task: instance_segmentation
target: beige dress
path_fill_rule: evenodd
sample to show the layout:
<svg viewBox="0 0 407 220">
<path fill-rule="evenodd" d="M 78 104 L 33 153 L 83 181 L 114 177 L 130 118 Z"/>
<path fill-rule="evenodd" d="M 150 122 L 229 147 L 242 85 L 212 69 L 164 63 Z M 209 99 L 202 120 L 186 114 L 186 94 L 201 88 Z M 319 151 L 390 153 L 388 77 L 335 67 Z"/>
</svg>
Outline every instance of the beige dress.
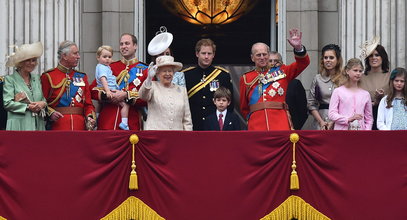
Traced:
<svg viewBox="0 0 407 220">
<path fill-rule="evenodd" d="M 385 95 L 388 94 L 389 89 L 388 86 L 389 81 L 390 73 L 376 72 L 371 72 L 367 75 L 363 74 L 361 80 L 361 82 L 360 87 L 363 89 L 368 91 L 371 97 L 371 99 L 374 104 L 374 105 L 378 105 L 381 99 L 375 100 L 374 94 L 377 88 L 378 89 L 384 89 L 385 93 Z"/>
<path fill-rule="evenodd" d="M 139 93 L 140 98 L 144 100 L 148 103 L 148 117 L 143 130 L 183 130 L 192 131 L 192 122 L 188 99 L 186 88 L 173 84 L 169 88 L 156 81 L 152 81 L 151 87 L 146 86 L 145 82 L 141 87 Z"/>
</svg>

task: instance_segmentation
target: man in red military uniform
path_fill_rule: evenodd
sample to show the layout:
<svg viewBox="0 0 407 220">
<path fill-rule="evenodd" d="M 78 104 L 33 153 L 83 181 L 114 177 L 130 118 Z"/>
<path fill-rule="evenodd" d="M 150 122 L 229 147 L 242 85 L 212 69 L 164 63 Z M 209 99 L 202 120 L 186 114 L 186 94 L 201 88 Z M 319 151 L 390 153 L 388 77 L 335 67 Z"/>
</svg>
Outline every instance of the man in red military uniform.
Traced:
<svg viewBox="0 0 407 220">
<path fill-rule="evenodd" d="M 251 58 L 255 65 L 255 69 L 244 74 L 240 80 L 240 93 L 241 113 L 248 121 L 248 130 L 286 130 L 293 129 L 288 110 L 288 106 L 285 102 L 287 88 L 290 81 L 296 77 L 309 65 L 310 61 L 305 48 L 302 44 L 301 39 L 301 33 L 296 28 L 290 31 L 290 38 L 288 41 L 292 47 L 293 45 L 296 62 L 289 65 L 273 66 L 269 63 L 269 59 L 270 49 L 265 43 L 257 43 L 252 46 Z"/>
<path fill-rule="evenodd" d="M 126 33 L 121 35 L 120 44 L 120 52 L 122 56 L 121 60 L 109 64 L 115 77 L 120 90 L 113 90 L 112 93 L 113 94 L 112 98 L 106 97 L 103 88 L 96 87 L 96 80 L 90 85 L 91 91 L 92 99 L 98 100 L 101 104 L 101 108 L 99 113 L 97 126 L 99 130 L 114 130 L 119 129 L 119 125 L 121 121 L 120 107 L 117 103 L 124 101 L 130 104 L 130 107 L 128 117 L 129 130 L 141 130 L 141 123 L 140 110 L 147 105 L 146 103 L 138 98 L 138 91 L 144 81 L 148 75 L 148 66 L 137 59 L 135 55 L 137 48 L 137 38 L 131 34 Z"/>
<path fill-rule="evenodd" d="M 41 76 L 42 90 L 48 104 L 48 113 L 52 122 L 51 129 L 54 130 L 92 130 L 96 123 L 95 119 L 96 119 L 94 107 L 92 103 L 88 81 L 86 74 L 75 70 L 80 58 L 78 47 L 73 41 L 64 41 L 59 45 L 58 52 L 59 65 L 55 68 L 44 72 Z"/>
</svg>

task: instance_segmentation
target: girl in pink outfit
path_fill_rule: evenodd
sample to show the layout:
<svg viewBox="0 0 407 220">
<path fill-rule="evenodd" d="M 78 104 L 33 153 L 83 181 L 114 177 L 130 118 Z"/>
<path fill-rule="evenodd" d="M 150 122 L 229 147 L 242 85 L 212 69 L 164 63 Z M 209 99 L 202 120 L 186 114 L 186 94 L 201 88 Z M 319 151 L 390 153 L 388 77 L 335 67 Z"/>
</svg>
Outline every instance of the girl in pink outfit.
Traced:
<svg viewBox="0 0 407 220">
<path fill-rule="evenodd" d="M 344 75 L 346 76 L 347 80 L 345 84 L 335 89 L 331 97 L 329 108 L 329 116 L 330 120 L 334 121 L 334 130 L 371 130 L 373 122 L 372 109 L 370 94 L 365 90 L 361 89 L 359 86 L 361 77 L 363 73 L 363 64 L 358 58 L 352 58 L 347 63 L 344 70 Z"/>
</svg>

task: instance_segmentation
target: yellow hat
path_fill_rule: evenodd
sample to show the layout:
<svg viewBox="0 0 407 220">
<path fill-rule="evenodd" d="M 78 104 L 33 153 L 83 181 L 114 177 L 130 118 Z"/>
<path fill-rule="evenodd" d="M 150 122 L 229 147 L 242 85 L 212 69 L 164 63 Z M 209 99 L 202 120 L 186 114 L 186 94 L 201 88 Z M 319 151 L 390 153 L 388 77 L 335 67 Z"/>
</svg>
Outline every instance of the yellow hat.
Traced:
<svg viewBox="0 0 407 220">
<path fill-rule="evenodd" d="M 6 65 L 8 67 L 14 67 L 19 63 L 25 60 L 37 57 L 40 57 L 43 53 L 43 46 L 41 42 L 35 42 L 37 43 L 28 44 L 24 44 L 19 47 L 15 47 L 16 49 L 14 53 L 9 56 L 8 57 Z"/>
<path fill-rule="evenodd" d="M 380 40 L 380 38 L 379 36 L 375 36 L 369 41 L 364 42 L 361 46 L 360 45 L 361 51 L 360 58 L 363 60 L 371 55 L 374 51 L 378 45 Z"/>
</svg>

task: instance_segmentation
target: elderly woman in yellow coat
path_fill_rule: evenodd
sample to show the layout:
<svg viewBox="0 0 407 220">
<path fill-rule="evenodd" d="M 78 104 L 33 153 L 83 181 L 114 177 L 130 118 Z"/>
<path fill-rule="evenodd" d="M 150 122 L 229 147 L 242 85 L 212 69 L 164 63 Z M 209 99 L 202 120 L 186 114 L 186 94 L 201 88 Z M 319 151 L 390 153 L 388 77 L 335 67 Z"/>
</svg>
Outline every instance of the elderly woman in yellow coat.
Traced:
<svg viewBox="0 0 407 220">
<path fill-rule="evenodd" d="M 43 54 L 43 46 L 41 42 L 30 44 L 25 44 L 19 47 L 17 47 L 15 53 L 8 57 L 6 65 L 9 67 L 15 67 L 14 73 L 5 77 L 3 95 L 3 99 L 4 107 L 7 112 L 7 121 L 6 130 L 45 130 L 45 112 L 46 102 L 42 92 L 41 83 L 38 74 L 33 74 L 32 72 L 38 64 L 38 58 Z"/>
</svg>

